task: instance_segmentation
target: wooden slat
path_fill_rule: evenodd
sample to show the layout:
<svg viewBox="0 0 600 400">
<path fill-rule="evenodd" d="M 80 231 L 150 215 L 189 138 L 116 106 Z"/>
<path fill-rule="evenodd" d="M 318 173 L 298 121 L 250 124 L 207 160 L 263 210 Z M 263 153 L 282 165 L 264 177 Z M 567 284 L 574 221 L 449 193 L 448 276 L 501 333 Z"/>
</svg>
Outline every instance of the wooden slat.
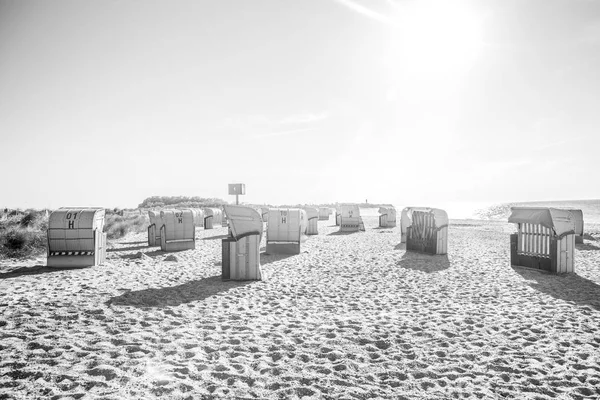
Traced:
<svg viewBox="0 0 600 400">
<path fill-rule="evenodd" d="M 535 252 L 539 254 L 541 254 L 541 235 L 540 228 L 541 226 L 536 224 L 534 227 L 535 227 L 535 235 L 536 233 L 535 240 L 536 244 L 535 245 Z"/>
<path fill-rule="evenodd" d="M 540 225 L 527 223 L 521 223 L 518 228 L 518 242 L 517 246 L 518 252 L 525 255 L 546 257 L 550 257 L 550 246 L 549 246 L 551 235 L 551 230 Z"/>
</svg>

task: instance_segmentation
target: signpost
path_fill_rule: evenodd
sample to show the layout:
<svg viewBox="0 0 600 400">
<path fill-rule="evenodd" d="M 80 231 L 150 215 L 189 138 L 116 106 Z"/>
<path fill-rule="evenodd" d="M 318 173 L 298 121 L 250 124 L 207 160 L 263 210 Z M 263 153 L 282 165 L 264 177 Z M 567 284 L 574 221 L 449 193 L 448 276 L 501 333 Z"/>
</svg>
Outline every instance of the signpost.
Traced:
<svg viewBox="0 0 600 400">
<path fill-rule="evenodd" d="M 239 205 L 239 195 L 245 195 L 245 184 L 241 183 L 236 183 L 238 184 L 229 184 L 228 186 L 230 195 L 235 195 L 236 197 L 236 205 Z"/>
</svg>

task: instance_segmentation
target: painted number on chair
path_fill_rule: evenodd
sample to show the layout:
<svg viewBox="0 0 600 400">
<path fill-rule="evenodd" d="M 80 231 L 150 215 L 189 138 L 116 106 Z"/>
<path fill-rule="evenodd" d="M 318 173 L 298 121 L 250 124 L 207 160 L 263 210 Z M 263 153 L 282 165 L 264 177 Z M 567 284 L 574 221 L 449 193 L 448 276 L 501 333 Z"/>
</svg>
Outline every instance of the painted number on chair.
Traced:
<svg viewBox="0 0 600 400">
<path fill-rule="evenodd" d="M 69 212 L 66 215 L 66 217 L 68 225 L 67 224 L 68 229 L 75 229 L 74 224 L 75 221 L 77 216 L 77 213 L 73 213 Z"/>
<path fill-rule="evenodd" d="M 179 212 L 178 214 L 176 211 L 175 216 L 177 218 L 177 222 L 181 224 L 182 222 L 183 224 L 183 212 Z"/>
<path fill-rule="evenodd" d="M 287 224 L 287 211 L 282 211 L 280 212 L 281 220 L 281 224 Z"/>
</svg>

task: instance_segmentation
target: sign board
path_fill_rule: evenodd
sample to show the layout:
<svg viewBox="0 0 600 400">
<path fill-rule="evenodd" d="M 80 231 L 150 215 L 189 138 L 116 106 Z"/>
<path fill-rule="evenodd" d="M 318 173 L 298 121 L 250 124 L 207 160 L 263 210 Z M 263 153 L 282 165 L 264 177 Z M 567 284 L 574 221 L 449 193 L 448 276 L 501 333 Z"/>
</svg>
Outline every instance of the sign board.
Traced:
<svg viewBox="0 0 600 400">
<path fill-rule="evenodd" d="M 229 194 L 232 195 L 245 195 L 245 184 L 241 183 L 237 183 L 239 184 L 228 184 L 229 190 Z"/>
</svg>

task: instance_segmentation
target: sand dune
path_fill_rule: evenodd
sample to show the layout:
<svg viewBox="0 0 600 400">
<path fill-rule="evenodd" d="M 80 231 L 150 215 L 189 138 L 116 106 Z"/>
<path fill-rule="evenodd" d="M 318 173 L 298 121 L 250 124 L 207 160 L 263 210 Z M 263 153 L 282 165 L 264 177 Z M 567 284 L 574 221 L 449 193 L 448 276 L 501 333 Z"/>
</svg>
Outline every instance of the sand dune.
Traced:
<svg viewBox="0 0 600 400">
<path fill-rule="evenodd" d="M 588 240 L 576 249 L 576 275 L 556 276 L 509 266 L 508 234 L 515 228 L 503 222 L 452 221 L 448 256 L 429 256 L 405 252 L 399 241 L 399 229 L 377 229 L 375 217 L 365 217 L 367 232 L 339 235 L 332 223 L 319 221 L 319 235 L 306 240 L 299 256 L 260 255 L 266 280 L 259 282 L 221 282 L 220 277 L 221 238 L 227 229 L 197 230 L 197 249 L 176 253 L 176 261 L 165 261 L 167 254 L 145 247 L 145 235 L 128 236 L 110 249 L 107 265 L 79 270 L 53 270 L 43 267 L 44 259 L 2 265 L 0 272 L 0 399 L 69 398 L 135 399 L 142 398 L 330 398 L 334 399 L 401 398 L 596 398 L 600 393 L 600 241 Z M 591 226 L 592 232 L 600 232 L 600 226 Z"/>
</svg>

